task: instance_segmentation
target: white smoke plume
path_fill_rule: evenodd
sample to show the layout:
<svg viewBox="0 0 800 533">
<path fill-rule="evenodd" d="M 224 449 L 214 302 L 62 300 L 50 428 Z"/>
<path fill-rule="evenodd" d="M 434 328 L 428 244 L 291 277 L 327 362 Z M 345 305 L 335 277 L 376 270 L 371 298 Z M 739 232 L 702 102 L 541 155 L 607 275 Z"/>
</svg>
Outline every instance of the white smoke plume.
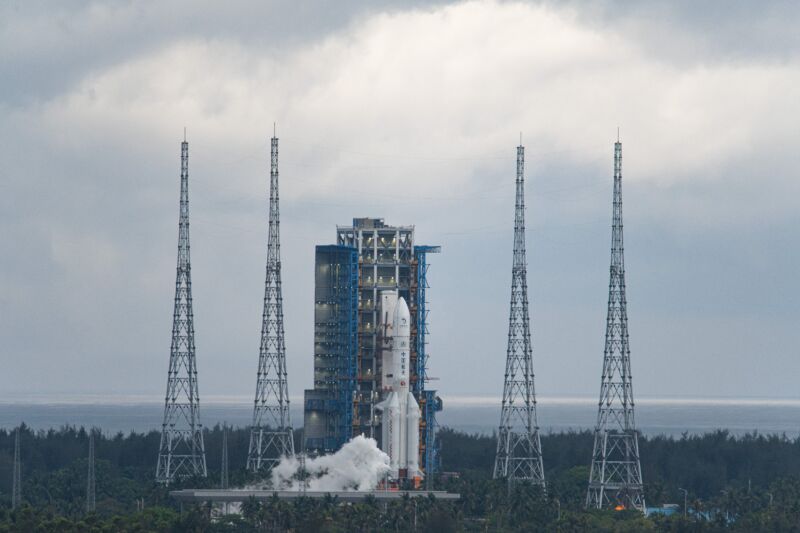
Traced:
<svg viewBox="0 0 800 533">
<path fill-rule="evenodd" d="M 335 453 L 314 458 L 307 458 L 305 462 L 305 476 L 301 472 L 301 463 L 298 457 L 286 457 L 272 471 L 272 488 L 280 490 L 301 490 L 302 482 L 298 477 L 306 477 L 306 488 L 310 491 L 332 492 L 337 491 L 373 491 L 390 470 L 390 457 L 378 448 L 376 440 L 362 435 L 353 438 Z"/>
</svg>

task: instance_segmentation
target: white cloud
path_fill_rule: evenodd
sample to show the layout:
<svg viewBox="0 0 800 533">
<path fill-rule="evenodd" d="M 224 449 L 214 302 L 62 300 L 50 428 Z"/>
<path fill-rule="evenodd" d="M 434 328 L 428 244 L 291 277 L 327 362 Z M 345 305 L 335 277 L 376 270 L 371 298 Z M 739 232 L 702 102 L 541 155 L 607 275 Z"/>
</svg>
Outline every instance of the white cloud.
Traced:
<svg viewBox="0 0 800 533">
<path fill-rule="evenodd" d="M 567 151 L 571 160 L 605 164 L 616 126 L 621 125 L 626 147 L 626 173 L 632 178 L 668 183 L 717 177 L 713 169 L 728 161 L 772 152 L 781 139 L 797 137 L 788 111 L 796 108 L 792 90 L 800 80 L 797 64 L 704 64 L 681 67 L 648 54 L 638 44 L 609 29 L 591 29 L 571 11 L 518 3 L 471 2 L 434 9 L 421 9 L 366 18 L 324 40 L 284 54 L 231 41 L 185 40 L 87 77 L 68 94 L 53 101 L 41 111 L 54 131 L 66 126 L 66 140 L 93 145 L 113 130 L 120 136 L 172 142 L 183 123 L 190 125 L 190 135 L 219 154 L 261 151 L 271 122 L 277 119 L 296 159 L 319 165 L 307 187 L 288 188 L 288 194 L 313 193 L 327 196 L 346 176 L 349 187 L 368 191 L 409 182 L 437 194 L 468 181 L 470 173 L 437 168 L 435 175 L 402 172 L 404 154 L 435 159 L 500 153 L 515 141 L 517 130 L 523 130 L 529 153 Z M 387 152 L 392 155 L 378 188 L 370 173 L 348 173 L 347 167 L 366 161 L 376 165 Z"/>
<path fill-rule="evenodd" d="M 50 33 L 45 51 L 57 57 L 58 41 L 82 66 L 61 94 L 24 103 L 0 97 L 0 152 L 7 191 L 0 195 L 5 247 L 19 252 L 0 269 L 0 314 L 13 317 L 0 331 L 21 354 L 18 373 L 7 384 L 61 390 L 67 386 L 161 392 L 166 361 L 173 285 L 179 142 L 184 124 L 189 131 L 195 297 L 202 393 L 249 394 L 255 368 L 263 275 L 267 138 L 276 119 L 281 143 L 284 278 L 291 392 L 296 395 L 311 382 L 312 245 L 331 241 L 334 225 L 355 216 L 385 216 L 389 223 L 417 223 L 419 239 L 446 247 L 431 270 L 433 375 L 454 368 L 440 386 L 448 392 L 492 394 L 502 373 L 507 302 L 514 147 L 521 129 L 528 155 L 531 290 L 533 295 L 542 390 L 578 392 L 596 383 L 598 364 L 586 364 L 586 354 L 595 354 L 603 323 L 612 139 L 619 124 L 625 144 L 626 218 L 634 300 L 647 291 L 635 283 L 649 275 L 635 267 L 650 258 L 650 281 L 683 279 L 680 306 L 706 299 L 691 270 L 702 259 L 710 276 L 725 272 L 724 285 L 708 303 L 709 314 L 725 303 L 724 289 L 745 300 L 751 292 L 781 302 L 793 291 L 768 287 L 762 293 L 739 282 L 751 272 L 702 244 L 724 230 L 731 250 L 757 249 L 777 271 L 796 271 L 783 246 L 769 246 L 758 229 L 765 221 L 786 225 L 796 216 L 798 144 L 796 88 L 800 74 L 795 56 L 769 61 L 762 55 L 735 60 L 688 54 L 683 41 L 678 59 L 638 34 L 587 16 L 583 8 L 508 2 L 470 2 L 365 15 L 288 47 L 233 31 L 205 32 L 153 30 L 147 45 L 124 46 L 104 30 L 137 13 L 102 8 L 84 24 L 67 20 L 64 27 L 90 31 L 103 61 L 90 61 L 91 50 L 70 48 L 68 31 Z M 635 307 L 641 324 L 652 308 L 676 303 L 676 292 L 668 288 Z M 90 377 L 97 364 L 115 365 L 125 369 L 98 385 Z M 653 347 L 666 360 L 679 348 L 666 342 Z M 714 333 L 698 339 L 698 354 L 716 343 Z M 73 351 L 56 356 L 58 338 L 68 337 Z M 482 332 L 474 344 L 460 335 L 464 330 Z M 650 27 L 640 19 L 626 19 L 624 26 Z M 161 17 L 154 7 L 143 15 L 148 20 Z M 482 313 L 466 313 L 477 299 Z M 54 234 L 64 238 L 54 249 L 50 244 Z M 645 376 L 657 385 L 670 379 Z M 41 336 L 39 323 L 54 329 Z"/>
</svg>

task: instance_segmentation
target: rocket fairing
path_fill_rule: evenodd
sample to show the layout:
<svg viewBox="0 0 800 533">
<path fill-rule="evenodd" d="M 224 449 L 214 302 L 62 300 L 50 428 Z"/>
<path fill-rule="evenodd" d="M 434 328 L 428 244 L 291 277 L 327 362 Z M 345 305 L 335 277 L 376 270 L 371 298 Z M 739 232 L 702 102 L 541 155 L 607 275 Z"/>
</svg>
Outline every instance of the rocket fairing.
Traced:
<svg viewBox="0 0 800 533">
<path fill-rule="evenodd" d="M 384 450 L 390 458 L 390 467 L 392 475 L 396 480 L 403 471 L 408 479 L 422 477 L 419 467 L 419 436 L 420 408 L 409 388 L 410 340 L 410 312 L 403 297 L 397 299 L 392 313 L 384 307 L 384 326 L 387 332 L 391 330 L 392 336 L 390 357 L 386 357 L 388 350 L 384 350 L 384 380 L 383 387 L 387 394 L 385 400 L 376 406 L 382 413 L 382 443 Z M 397 293 L 382 295 L 382 303 L 390 305 L 396 296 Z"/>
</svg>

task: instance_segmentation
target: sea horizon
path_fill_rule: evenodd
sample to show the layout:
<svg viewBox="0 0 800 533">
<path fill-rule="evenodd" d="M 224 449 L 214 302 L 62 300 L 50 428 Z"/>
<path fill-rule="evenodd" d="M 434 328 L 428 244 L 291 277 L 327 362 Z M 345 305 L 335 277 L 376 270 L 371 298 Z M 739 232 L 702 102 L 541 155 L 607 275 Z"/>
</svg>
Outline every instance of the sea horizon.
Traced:
<svg viewBox="0 0 800 533">
<path fill-rule="evenodd" d="M 47 393 L 9 393 L 0 396 L 0 405 L 26 404 L 35 405 L 137 405 L 160 404 L 164 403 L 164 397 L 155 394 Z M 800 407 L 800 397 L 776 396 L 724 396 L 710 395 L 638 396 L 634 395 L 635 405 L 712 405 L 775 406 Z M 479 395 L 440 395 L 446 405 L 462 407 L 500 407 L 501 396 Z M 597 404 L 599 398 L 595 395 L 585 395 L 567 394 L 565 395 L 536 395 L 537 404 Z M 200 394 L 200 403 L 219 405 L 240 405 L 253 403 L 253 395 L 204 395 Z M 289 396 L 290 403 L 302 403 L 303 396 Z"/>
<path fill-rule="evenodd" d="M 678 437 L 684 434 L 695 435 L 723 429 L 737 436 L 753 433 L 785 435 L 792 438 L 800 436 L 800 398 L 776 397 L 752 397 L 647 396 L 636 399 L 636 427 L 645 435 L 666 435 Z M 93 394 L 26 394 L 0 395 L 0 428 L 9 429 L 23 423 L 35 430 L 47 430 L 66 426 L 98 428 L 106 434 L 160 430 L 164 399 L 155 395 Z M 537 398 L 537 411 L 540 430 L 544 433 L 590 430 L 595 426 L 597 398 L 586 395 L 545 395 Z M 500 409 L 500 397 L 456 395 L 443 397 L 444 410 L 436 415 L 440 426 L 475 434 L 491 434 L 496 431 Z M 243 428 L 251 423 L 253 399 L 242 395 L 209 395 L 200 397 L 200 414 L 203 425 L 210 428 L 222 423 Z M 302 398 L 290 397 L 290 414 L 296 428 L 303 427 Z"/>
</svg>

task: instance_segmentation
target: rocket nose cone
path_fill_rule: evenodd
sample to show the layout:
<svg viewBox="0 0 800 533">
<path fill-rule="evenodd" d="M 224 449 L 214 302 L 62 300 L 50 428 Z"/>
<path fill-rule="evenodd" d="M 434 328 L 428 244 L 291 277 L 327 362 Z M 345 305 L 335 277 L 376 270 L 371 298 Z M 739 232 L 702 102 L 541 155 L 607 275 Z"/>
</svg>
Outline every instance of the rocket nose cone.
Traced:
<svg viewBox="0 0 800 533">
<path fill-rule="evenodd" d="M 397 302 L 395 306 L 394 313 L 394 323 L 397 325 L 401 325 L 408 324 L 410 319 L 410 312 L 407 304 L 404 298 L 400 297 Z M 401 321 L 405 318 L 405 322 Z"/>
</svg>

